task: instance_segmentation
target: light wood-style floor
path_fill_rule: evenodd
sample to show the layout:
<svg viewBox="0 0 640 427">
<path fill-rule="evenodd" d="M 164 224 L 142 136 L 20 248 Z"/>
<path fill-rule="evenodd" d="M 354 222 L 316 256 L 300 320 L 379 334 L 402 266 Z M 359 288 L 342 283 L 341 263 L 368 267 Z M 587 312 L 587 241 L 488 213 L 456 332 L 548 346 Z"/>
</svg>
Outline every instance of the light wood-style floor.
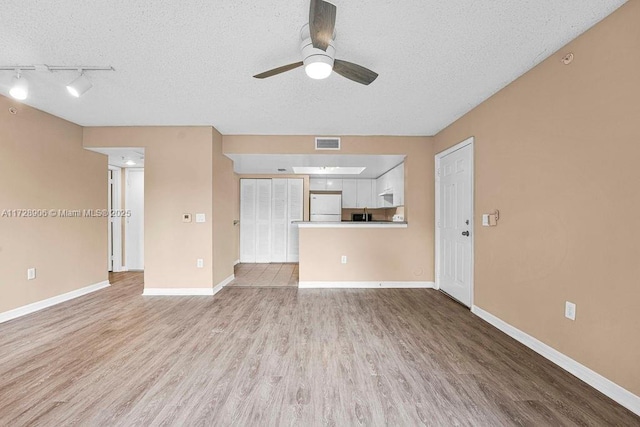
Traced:
<svg viewBox="0 0 640 427">
<path fill-rule="evenodd" d="M 252 264 L 246 263 L 236 264 L 234 269 L 235 279 L 227 286 L 250 287 L 297 287 L 299 276 L 297 263 L 260 263 Z"/>
<path fill-rule="evenodd" d="M 143 297 L 140 273 L 122 273 L 112 276 L 112 287 L 0 325 L 0 426 L 129 425 L 235 425 L 239 426 L 316 425 L 475 425 L 492 426 L 515 425 L 640 425 L 640 419 L 628 411 L 471 314 L 468 310 L 434 290 L 330 290 L 303 290 L 283 288 L 226 288 L 213 297 Z"/>
</svg>

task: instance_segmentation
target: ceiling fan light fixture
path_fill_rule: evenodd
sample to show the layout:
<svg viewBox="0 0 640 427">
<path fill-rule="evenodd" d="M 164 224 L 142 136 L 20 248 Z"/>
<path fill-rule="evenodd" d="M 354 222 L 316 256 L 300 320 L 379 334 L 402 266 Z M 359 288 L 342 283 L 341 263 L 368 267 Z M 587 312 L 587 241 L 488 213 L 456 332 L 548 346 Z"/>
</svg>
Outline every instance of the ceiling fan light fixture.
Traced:
<svg viewBox="0 0 640 427">
<path fill-rule="evenodd" d="M 92 88 L 92 84 L 82 71 L 81 71 L 80 75 L 74 80 L 66 86 L 68 92 L 74 97 L 78 98 L 88 91 L 88 90 Z"/>
<path fill-rule="evenodd" d="M 333 67 L 333 59 L 328 56 L 324 55 L 316 55 L 309 57 L 304 60 L 305 68 L 305 72 L 307 76 L 313 79 L 319 80 L 328 78 L 331 74 Z"/>
<path fill-rule="evenodd" d="M 13 83 L 11 88 L 9 91 L 10 95 L 15 99 L 20 100 L 25 100 L 28 96 L 29 89 L 28 80 L 22 76 L 19 70 L 17 69 L 16 74 L 13 78 Z"/>
</svg>

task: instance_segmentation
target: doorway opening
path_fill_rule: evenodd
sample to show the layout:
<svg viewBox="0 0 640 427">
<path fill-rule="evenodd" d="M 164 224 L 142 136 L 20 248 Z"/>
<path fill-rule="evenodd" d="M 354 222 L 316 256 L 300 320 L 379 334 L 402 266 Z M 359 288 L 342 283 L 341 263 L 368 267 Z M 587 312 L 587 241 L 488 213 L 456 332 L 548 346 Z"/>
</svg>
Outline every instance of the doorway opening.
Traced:
<svg viewBox="0 0 640 427">
<path fill-rule="evenodd" d="M 435 190 L 436 194 L 435 229 L 436 287 L 459 302 L 470 308 L 473 304 L 474 245 L 474 161 L 474 137 L 469 138 L 435 156 Z"/>
<path fill-rule="evenodd" d="M 107 205 L 109 214 L 107 227 L 108 241 L 108 251 L 107 264 L 109 272 L 144 271 L 144 148 L 94 147 L 88 149 L 108 156 L 108 169 L 107 173 L 108 199 Z"/>
</svg>

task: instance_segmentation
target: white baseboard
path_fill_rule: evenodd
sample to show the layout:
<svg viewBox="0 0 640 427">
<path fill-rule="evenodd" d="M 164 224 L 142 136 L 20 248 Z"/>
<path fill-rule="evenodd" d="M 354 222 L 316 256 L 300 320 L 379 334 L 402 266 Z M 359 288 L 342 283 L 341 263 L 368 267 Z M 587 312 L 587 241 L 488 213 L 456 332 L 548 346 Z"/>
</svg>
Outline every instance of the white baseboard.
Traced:
<svg viewBox="0 0 640 427">
<path fill-rule="evenodd" d="M 145 296 L 212 296 L 219 292 L 225 286 L 229 283 L 234 280 L 235 276 L 231 275 L 212 288 L 145 288 L 142 295 Z"/>
<path fill-rule="evenodd" d="M 29 304 L 0 314 L 0 323 L 2 323 L 19 317 L 33 313 L 38 311 L 61 303 L 96 291 L 110 286 L 109 280 L 107 280 L 72 291 L 34 303 Z"/>
<path fill-rule="evenodd" d="M 223 287 L 227 285 L 235 279 L 235 275 L 233 274 L 232 274 L 226 278 L 214 287 L 214 290 L 218 288 L 219 288 L 218 291 L 222 289 Z M 217 291 L 214 292 L 214 293 L 215 294 Z"/>
<path fill-rule="evenodd" d="M 375 288 L 379 289 L 388 288 L 394 288 L 398 289 L 409 288 L 417 288 L 430 289 L 435 288 L 435 282 L 419 281 L 389 282 L 389 281 L 309 281 L 300 281 L 298 287 L 301 288 L 339 288 L 344 289 L 367 288 Z"/>
<path fill-rule="evenodd" d="M 207 288 L 144 288 L 142 296 L 210 296 L 214 294 L 212 286 Z"/>
<path fill-rule="evenodd" d="M 234 266 L 240 263 L 240 260 L 238 259 L 234 262 Z"/>
<path fill-rule="evenodd" d="M 640 415 L 640 397 L 634 394 L 571 358 L 533 337 L 507 323 L 488 312 L 474 305 L 471 311 L 479 317 L 495 327 L 536 352 L 565 370 L 588 384 L 636 414 Z"/>
</svg>

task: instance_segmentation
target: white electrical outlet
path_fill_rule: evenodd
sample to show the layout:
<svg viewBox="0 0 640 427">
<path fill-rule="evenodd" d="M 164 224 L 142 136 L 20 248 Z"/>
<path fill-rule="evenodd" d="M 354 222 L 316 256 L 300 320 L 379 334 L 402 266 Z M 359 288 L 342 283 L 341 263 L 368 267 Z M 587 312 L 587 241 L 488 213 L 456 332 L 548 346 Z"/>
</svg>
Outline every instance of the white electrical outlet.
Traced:
<svg viewBox="0 0 640 427">
<path fill-rule="evenodd" d="M 203 268 L 204 266 L 204 260 L 202 259 L 197 259 L 197 268 Z"/>
<path fill-rule="evenodd" d="M 573 302 L 566 301 L 565 308 L 565 317 L 571 320 L 575 320 L 576 316 L 576 304 L 572 303 Z"/>
<path fill-rule="evenodd" d="M 36 269 L 34 268 L 28 268 L 27 273 L 27 280 L 34 280 L 36 277 Z"/>
<path fill-rule="evenodd" d="M 346 264 L 347 262 L 347 256 L 345 255 L 344 254 L 341 258 L 341 262 L 342 264 Z"/>
</svg>

